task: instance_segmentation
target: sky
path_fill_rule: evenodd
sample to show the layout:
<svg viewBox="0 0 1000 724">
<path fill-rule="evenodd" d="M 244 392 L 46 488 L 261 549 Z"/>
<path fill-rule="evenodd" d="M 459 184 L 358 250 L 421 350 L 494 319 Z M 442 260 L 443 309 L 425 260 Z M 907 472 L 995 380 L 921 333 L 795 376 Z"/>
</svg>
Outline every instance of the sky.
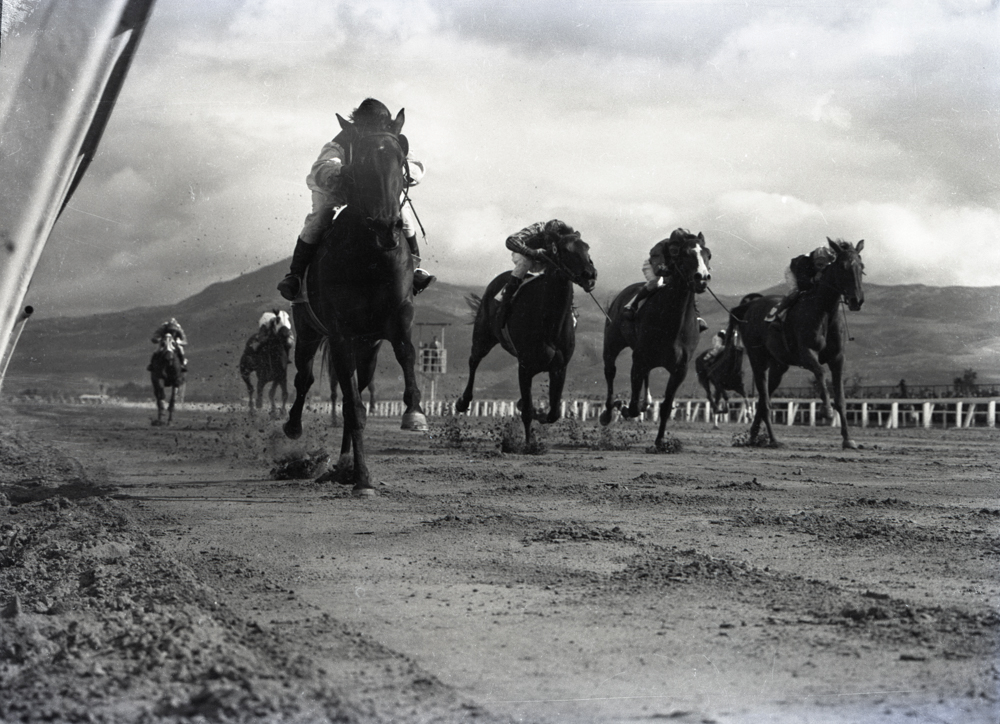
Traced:
<svg viewBox="0 0 1000 724">
<path fill-rule="evenodd" d="M 878 284 L 1000 286 L 1000 9 L 998 0 L 729 1 L 616 0 L 570 2 L 469 0 L 158 0 L 96 158 L 48 242 L 25 302 L 53 314 L 83 314 L 178 302 L 209 285 L 290 257 L 310 201 L 304 179 L 321 146 L 339 130 L 335 114 L 346 115 L 369 95 L 404 113 L 411 150 L 428 172 L 411 194 L 425 231 L 423 266 L 444 282 L 481 286 L 512 265 L 504 238 L 531 223 L 557 217 L 577 228 L 588 243 L 599 275 L 596 293 L 607 297 L 636 280 L 651 246 L 679 226 L 704 234 L 712 255 L 713 292 L 740 295 L 782 283 L 789 259 L 835 238 L 865 242 L 866 281 Z"/>
</svg>

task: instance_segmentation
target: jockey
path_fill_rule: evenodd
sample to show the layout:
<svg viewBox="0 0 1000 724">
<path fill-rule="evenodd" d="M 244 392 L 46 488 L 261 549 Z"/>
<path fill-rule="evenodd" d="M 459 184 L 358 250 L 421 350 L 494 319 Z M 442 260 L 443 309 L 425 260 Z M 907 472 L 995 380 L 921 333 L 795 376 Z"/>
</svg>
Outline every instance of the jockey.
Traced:
<svg viewBox="0 0 1000 724">
<path fill-rule="evenodd" d="M 773 311 L 768 315 L 767 320 L 773 322 L 784 319 L 787 312 L 795 303 L 802 294 L 815 288 L 821 273 L 826 266 L 835 259 L 835 252 L 827 246 L 819 246 L 807 255 L 801 255 L 792 259 L 789 267 L 785 272 L 785 278 L 790 290 L 788 294 L 781 299 Z"/>
<path fill-rule="evenodd" d="M 515 266 L 503 290 L 498 316 L 501 327 L 505 327 L 514 295 L 528 273 L 539 273 L 544 269 L 543 258 L 546 251 L 554 258 L 556 251 L 556 244 L 561 237 L 578 233 L 562 221 L 555 219 L 549 221 L 533 223 L 507 238 L 505 244 L 507 249 L 511 250 Z"/>
<path fill-rule="evenodd" d="M 672 232 L 670 237 L 659 242 L 650 250 L 649 257 L 643 262 L 642 272 L 646 280 L 645 284 L 632 299 L 622 308 L 622 314 L 625 320 L 633 320 L 639 304 L 663 284 L 663 277 L 670 273 L 667 264 L 668 249 L 671 243 L 675 243 L 689 233 L 684 229 L 679 228 Z M 703 332 L 708 328 L 707 324 L 699 315 L 698 319 L 699 330 Z M 697 311 L 697 303 L 694 307 Z"/>
<path fill-rule="evenodd" d="M 345 163 L 349 160 L 353 132 L 345 129 L 340 131 L 334 139 L 323 146 L 306 179 L 306 183 L 312 194 L 312 211 L 306 216 L 294 250 L 289 272 L 278 285 L 278 290 L 285 299 L 292 301 L 298 296 L 303 275 L 314 255 L 322 234 L 334 218 L 334 210 L 346 204 L 340 182 Z M 392 118 L 387 106 L 372 98 L 366 98 L 351 114 L 350 119 L 360 135 L 386 130 Z M 403 208 L 404 234 L 416 263 L 420 261 L 412 210 L 407 202 Z M 418 266 L 414 272 L 414 294 L 423 291 L 435 278 Z M 408 160 L 409 174 L 408 185 L 416 185 L 425 172 L 422 163 Z M 400 140 L 404 153 L 408 153 L 408 140 L 401 135 Z"/>
<path fill-rule="evenodd" d="M 271 336 L 277 334 L 282 327 L 292 328 L 287 312 L 276 310 L 264 312 L 258 322 L 258 330 L 247 340 L 247 348 L 254 352 Z M 292 338 L 290 334 L 285 341 L 286 350 L 290 350 L 292 343 Z"/>
<path fill-rule="evenodd" d="M 177 351 L 178 357 L 181 362 L 183 371 L 187 371 L 187 364 L 186 355 L 184 347 L 187 342 L 185 334 L 183 330 L 175 318 L 171 318 L 159 326 L 152 336 L 151 341 L 155 344 L 160 344 L 163 339 L 167 334 L 171 334 L 175 343 L 175 347 Z"/>
<path fill-rule="evenodd" d="M 712 338 L 712 346 L 705 358 L 706 363 L 711 363 L 725 347 L 726 330 L 722 329 Z"/>
</svg>

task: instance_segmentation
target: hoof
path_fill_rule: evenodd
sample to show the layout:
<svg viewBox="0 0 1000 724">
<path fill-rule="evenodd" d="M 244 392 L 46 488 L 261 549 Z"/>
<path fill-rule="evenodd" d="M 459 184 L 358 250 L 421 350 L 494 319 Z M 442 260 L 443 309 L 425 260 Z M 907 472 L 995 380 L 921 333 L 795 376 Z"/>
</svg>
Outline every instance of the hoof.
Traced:
<svg viewBox="0 0 1000 724">
<path fill-rule="evenodd" d="M 352 496 L 357 497 L 374 497 L 376 493 L 374 488 L 369 485 L 367 486 L 355 486 L 352 490 Z"/>
<path fill-rule="evenodd" d="M 859 445 L 852 440 L 848 439 L 844 439 L 842 445 L 842 449 L 859 449 Z"/>
<path fill-rule="evenodd" d="M 606 409 L 600 414 L 599 421 L 602 426 L 606 426 L 610 424 L 612 416 L 611 411 Z"/>
<path fill-rule="evenodd" d="M 151 423 L 152 426 L 163 426 L 164 423 L 160 420 L 152 420 Z"/>
<path fill-rule="evenodd" d="M 459 399 L 455 404 L 455 413 L 467 413 L 470 405 L 470 400 Z"/>
<path fill-rule="evenodd" d="M 293 425 L 289 422 L 286 422 L 282 428 L 285 435 L 291 439 L 297 439 L 301 437 L 302 431 L 301 425 Z"/>
<path fill-rule="evenodd" d="M 403 414 L 401 429 L 415 431 L 427 431 L 429 428 L 426 417 L 423 413 L 417 412 Z"/>
</svg>

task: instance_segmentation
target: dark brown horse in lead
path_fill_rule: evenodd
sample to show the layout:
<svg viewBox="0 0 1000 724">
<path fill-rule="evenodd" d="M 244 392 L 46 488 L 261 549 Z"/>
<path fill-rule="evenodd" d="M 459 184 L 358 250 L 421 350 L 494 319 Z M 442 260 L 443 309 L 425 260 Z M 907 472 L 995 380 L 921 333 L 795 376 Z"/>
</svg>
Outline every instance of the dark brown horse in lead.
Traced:
<svg viewBox="0 0 1000 724">
<path fill-rule="evenodd" d="M 731 310 L 730 331 L 739 324 L 759 396 L 756 413 L 750 429 L 750 445 L 757 444 L 761 423 L 765 425 L 771 447 L 779 445 L 773 431 L 770 412 L 770 396 L 778 387 L 785 372 L 793 365 L 812 371 L 822 398 L 824 416 L 831 421 L 834 407 L 839 415 L 843 448 L 857 448 L 857 444 L 851 439 L 846 416 L 843 387 L 845 334 L 840 305 L 843 299 L 851 311 L 860 311 L 864 301 L 862 278 L 864 267 L 860 254 L 864 246 L 864 239 L 855 244 L 827 238 L 828 244 L 836 256 L 822 271 L 814 288 L 801 294 L 796 302 L 787 312 L 783 322 L 772 322 L 768 318 L 781 296 L 761 296 Z M 827 391 L 824 365 L 830 369 L 833 391 L 833 408 Z"/>
<path fill-rule="evenodd" d="M 306 395 L 314 380 L 312 368 L 315 355 L 324 338 L 329 343 L 332 387 L 339 383 L 343 398 L 343 436 L 338 471 L 349 474 L 356 496 L 375 493 L 365 459 L 364 440 L 366 413 L 361 394 L 373 377 L 382 340 L 388 340 L 404 373 L 404 428 L 427 428 L 414 368 L 416 355 L 411 338 L 413 315 L 413 261 L 402 231 L 401 196 L 405 188 L 405 155 L 398 137 L 405 119 L 402 109 L 386 131 L 361 135 L 351 123 L 337 116 L 343 129 L 355 132 L 352 162 L 345 168 L 343 182 L 347 204 L 326 232 L 305 277 L 308 303 L 294 303 L 293 310 L 297 341 L 295 355 L 295 398 L 283 430 L 288 437 L 297 438 L 302 434 L 302 413 Z"/>
</svg>

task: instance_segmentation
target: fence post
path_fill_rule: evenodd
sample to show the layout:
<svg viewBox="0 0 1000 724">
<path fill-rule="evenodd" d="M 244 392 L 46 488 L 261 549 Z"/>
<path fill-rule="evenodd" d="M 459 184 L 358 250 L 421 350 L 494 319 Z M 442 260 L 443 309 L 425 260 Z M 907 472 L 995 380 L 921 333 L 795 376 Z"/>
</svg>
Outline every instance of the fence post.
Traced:
<svg viewBox="0 0 1000 724">
<path fill-rule="evenodd" d="M 968 428 L 973 426 L 974 420 L 974 416 L 976 408 L 976 403 L 969 403 L 969 409 L 966 415 L 965 420 L 964 427 Z"/>
<path fill-rule="evenodd" d="M 956 401 L 955 406 L 955 427 L 960 428 L 963 409 L 963 403 L 960 401 Z M 947 422 L 945 426 L 947 428 Z"/>
<path fill-rule="evenodd" d="M 861 402 L 861 426 L 867 429 L 869 420 L 868 413 L 868 402 Z"/>
<path fill-rule="evenodd" d="M 990 400 L 987 404 L 987 428 L 994 428 L 996 425 L 996 400 Z"/>
<path fill-rule="evenodd" d="M 893 429 L 898 428 L 898 420 L 899 406 L 898 402 L 891 402 L 890 417 L 886 428 Z"/>
</svg>

